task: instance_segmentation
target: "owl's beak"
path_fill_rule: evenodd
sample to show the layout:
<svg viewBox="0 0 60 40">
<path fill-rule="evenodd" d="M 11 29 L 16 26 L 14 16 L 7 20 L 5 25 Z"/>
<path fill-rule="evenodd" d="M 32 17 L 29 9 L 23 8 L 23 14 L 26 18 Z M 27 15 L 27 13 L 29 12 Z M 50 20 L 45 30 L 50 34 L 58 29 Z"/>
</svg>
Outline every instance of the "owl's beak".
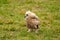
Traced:
<svg viewBox="0 0 60 40">
<path fill-rule="evenodd" d="M 26 18 L 26 16 L 23 17 Z"/>
</svg>

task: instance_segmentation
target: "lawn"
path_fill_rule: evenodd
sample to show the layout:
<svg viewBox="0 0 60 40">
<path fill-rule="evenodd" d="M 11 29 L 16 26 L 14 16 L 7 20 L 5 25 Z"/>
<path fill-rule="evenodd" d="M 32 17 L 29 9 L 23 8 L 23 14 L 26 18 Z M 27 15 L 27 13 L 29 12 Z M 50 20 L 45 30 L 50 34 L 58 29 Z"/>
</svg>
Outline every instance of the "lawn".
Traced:
<svg viewBox="0 0 60 40">
<path fill-rule="evenodd" d="M 0 0 L 0 40 L 60 40 L 60 0 Z M 25 23 L 24 16 L 26 11 L 28 11 L 29 10 L 35 13 L 36 13 L 36 14 L 39 18 L 40 22 L 39 29 L 38 33 L 32 32 L 27 32 L 27 26 L 26 28 Z"/>
</svg>

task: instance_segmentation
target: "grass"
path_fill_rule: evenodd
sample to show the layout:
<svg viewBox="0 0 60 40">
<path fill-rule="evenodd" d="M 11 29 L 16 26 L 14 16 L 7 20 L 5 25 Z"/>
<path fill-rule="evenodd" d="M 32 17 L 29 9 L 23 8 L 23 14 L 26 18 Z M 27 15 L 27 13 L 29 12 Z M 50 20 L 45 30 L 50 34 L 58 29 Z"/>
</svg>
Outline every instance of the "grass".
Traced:
<svg viewBox="0 0 60 40">
<path fill-rule="evenodd" d="M 23 0 L 25 1 L 21 0 L 0 0 L 0 40 L 60 40 L 60 0 Z M 27 10 L 31 10 L 32 12 L 36 13 L 36 14 L 39 18 L 41 22 L 40 23 L 39 32 L 37 34 L 34 32 L 29 32 L 28 34 L 27 29 L 26 25 L 25 27 L 24 14 Z"/>
</svg>

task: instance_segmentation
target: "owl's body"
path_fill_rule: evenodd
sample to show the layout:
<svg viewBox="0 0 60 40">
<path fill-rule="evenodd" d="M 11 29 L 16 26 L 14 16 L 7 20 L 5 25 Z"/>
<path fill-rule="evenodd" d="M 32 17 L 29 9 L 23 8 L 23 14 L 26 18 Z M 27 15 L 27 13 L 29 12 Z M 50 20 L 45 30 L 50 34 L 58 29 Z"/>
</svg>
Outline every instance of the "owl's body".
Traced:
<svg viewBox="0 0 60 40">
<path fill-rule="evenodd" d="M 37 16 L 33 13 L 29 11 L 27 13 L 26 11 L 25 17 L 26 25 L 29 30 L 28 31 L 32 29 L 33 29 L 37 30 L 39 27 L 38 28 L 39 24 L 38 16 Z M 27 16 L 26 17 L 26 15 L 27 15 Z"/>
</svg>

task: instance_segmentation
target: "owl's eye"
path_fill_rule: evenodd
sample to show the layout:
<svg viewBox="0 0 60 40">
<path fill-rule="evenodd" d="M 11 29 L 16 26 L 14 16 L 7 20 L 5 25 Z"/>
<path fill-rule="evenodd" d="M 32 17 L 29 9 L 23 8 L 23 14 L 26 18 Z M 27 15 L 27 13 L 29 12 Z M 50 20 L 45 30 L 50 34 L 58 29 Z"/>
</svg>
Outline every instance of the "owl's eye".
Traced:
<svg viewBox="0 0 60 40">
<path fill-rule="evenodd" d="M 25 18 L 29 15 L 27 13 L 24 18 Z"/>
<path fill-rule="evenodd" d="M 28 14 L 25 15 L 28 16 Z"/>
</svg>

